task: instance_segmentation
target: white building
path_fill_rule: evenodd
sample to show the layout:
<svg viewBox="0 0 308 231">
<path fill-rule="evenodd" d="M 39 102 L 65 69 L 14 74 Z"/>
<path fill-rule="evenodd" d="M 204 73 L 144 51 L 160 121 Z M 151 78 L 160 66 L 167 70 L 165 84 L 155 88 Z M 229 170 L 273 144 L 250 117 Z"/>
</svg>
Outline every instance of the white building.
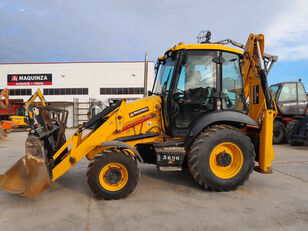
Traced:
<svg viewBox="0 0 308 231">
<path fill-rule="evenodd" d="M 87 114 L 89 110 L 89 102 L 93 102 L 93 99 L 102 101 L 104 105 L 109 105 L 110 101 L 123 98 L 132 99 L 140 98 L 143 96 L 144 82 L 144 62 L 76 62 L 72 63 L 46 63 L 0 64 L 0 89 L 6 88 L 10 89 L 10 99 L 22 99 L 26 102 L 33 93 L 40 87 L 46 99 L 50 106 L 62 108 L 69 111 L 68 127 L 76 126 L 81 123 L 87 121 Z M 148 84 L 147 90 L 151 90 L 154 79 L 154 62 L 149 62 L 148 73 Z"/>
</svg>

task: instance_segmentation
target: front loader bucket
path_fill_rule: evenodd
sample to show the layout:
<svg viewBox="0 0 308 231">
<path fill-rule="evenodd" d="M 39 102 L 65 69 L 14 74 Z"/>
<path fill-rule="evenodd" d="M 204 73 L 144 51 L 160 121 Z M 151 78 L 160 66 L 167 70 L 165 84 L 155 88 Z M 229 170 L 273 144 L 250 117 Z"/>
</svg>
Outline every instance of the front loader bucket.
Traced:
<svg viewBox="0 0 308 231">
<path fill-rule="evenodd" d="M 48 167 L 47 168 L 48 163 L 44 149 L 44 143 L 39 139 L 35 137 L 30 135 L 26 141 L 26 155 L 16 162 L 4 175 L 0 175 L 0 188 L 14 194 L 18 194 L 22 196 L 30 197 L 34 197 L 40 193 L 48 188 L 51 183 L 51 179 Z"/>
</svg>

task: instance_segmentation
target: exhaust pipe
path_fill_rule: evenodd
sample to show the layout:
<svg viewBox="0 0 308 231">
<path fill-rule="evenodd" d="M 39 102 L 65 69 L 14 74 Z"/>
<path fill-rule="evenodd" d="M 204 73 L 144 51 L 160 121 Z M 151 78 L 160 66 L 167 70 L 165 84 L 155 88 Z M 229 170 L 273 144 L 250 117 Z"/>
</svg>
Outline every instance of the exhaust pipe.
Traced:
<svg viewBox="0 0 308 231">
<path fill-rule="evenodd" d="M 147 87 L 148 77 L 148 54 L 146 51 L 145 55 L 144 70 L 144 97 L 147 97 L 148 95 Z"/>
</svg>

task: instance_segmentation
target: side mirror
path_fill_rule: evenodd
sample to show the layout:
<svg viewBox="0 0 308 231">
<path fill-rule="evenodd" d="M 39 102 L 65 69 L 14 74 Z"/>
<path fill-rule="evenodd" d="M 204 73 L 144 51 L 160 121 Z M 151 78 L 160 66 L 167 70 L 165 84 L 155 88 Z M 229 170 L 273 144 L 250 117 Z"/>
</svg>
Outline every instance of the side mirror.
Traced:
<svg viewBox="0 0 308 231">
<path fill-rule="evenodd" d="M 152 91 L 148 91 L 147 95 L 149 96 L 153 95 L 153 92 Z"/>
</svg>

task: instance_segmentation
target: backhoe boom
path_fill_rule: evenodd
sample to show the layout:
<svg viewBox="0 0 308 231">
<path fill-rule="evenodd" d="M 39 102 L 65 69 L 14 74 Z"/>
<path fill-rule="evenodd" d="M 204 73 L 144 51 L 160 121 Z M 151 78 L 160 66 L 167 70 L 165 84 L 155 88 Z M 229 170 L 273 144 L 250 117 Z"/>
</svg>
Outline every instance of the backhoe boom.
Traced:
<svg viewBox="0 0 308 231">
<path fill-rule="evenodd" d="M 277 110 L 276 105 L 269 88 L 267 80 L 267 76 L 273 64 L 279 58 L 276 56 L 271 56 L 267 54 L 264 54 L 264 37 L 262 34 L 258 35 L 250 34 L 244 49 L 244 57 L 241 64 L 244 85 L 245 93 L 245 100 L 249 99 L 249 116 L 259 123 L 261 127 L 261 130 L 259 136 L 259 165 L 257 169 L 264 173 L 271 173 L 272 169 L 271 161 L 274 160 L 274 151 L 272 147 L 273 125 L 274 118 L 277 114 Z"/>
</svg>

